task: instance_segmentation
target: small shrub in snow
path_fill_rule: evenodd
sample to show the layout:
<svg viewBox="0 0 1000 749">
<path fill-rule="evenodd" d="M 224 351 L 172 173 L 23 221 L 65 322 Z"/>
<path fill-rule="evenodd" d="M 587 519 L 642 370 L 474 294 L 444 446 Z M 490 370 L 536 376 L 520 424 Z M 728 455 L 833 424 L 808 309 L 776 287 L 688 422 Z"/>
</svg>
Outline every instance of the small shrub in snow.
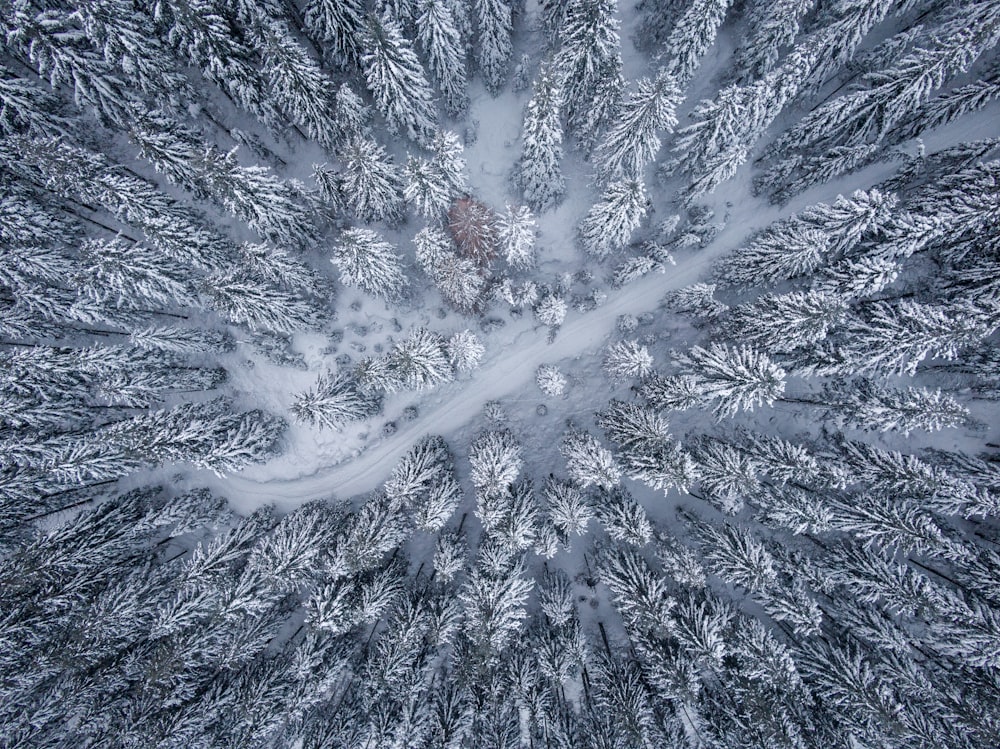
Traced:
<svg viewBox="0 0 1000 749">
<path fill-rule="evenodd" d="M 564 393 L 567 382 L 566 378 L 558 368 L 552 365 L 543 365 L 538 368 L 536 375 L 536 381 L 539 388 L 542 392 L 549 396 L 556 397 L 560 396 Z"/>
<path fill-rule="evenodd" d="M 634 315 L 628 314 L 618 316 L 617 321 L 617 327 L 620 332 L 624 334 L 628 334 L 635 331 L 639 324 L 638 318 Z"/>
</svg>

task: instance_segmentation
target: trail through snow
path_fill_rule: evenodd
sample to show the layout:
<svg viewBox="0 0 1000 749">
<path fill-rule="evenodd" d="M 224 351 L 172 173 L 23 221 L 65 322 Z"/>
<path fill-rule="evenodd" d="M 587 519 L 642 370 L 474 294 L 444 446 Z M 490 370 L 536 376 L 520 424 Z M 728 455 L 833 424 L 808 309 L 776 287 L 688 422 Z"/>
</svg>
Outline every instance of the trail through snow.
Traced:
<svg viewBox="0 0 1000 749">
<path fill-rule="evenodd" d="M 201 471 L 196 478 L 200 485 L 208 484 L 231 499 L 235 508 L 252 507 L 271 501 L 283 506 L 293 506 L 312 499 L 335 497 L 344 499 L 376 489 L 414 442 L 427 433 L 447 437 L 465 425 L 488 401 L 499 400 L 528 388 L 535 390 L 535 372 L 540 365 L 599 351 L 613 332 L 619 316 L 654 309 L 665 294 L 701 280 L 711 262 L 747 233 L 747 221 L 757 224 L 771 220 L 773 216 L 733 216 L 727 227 L 708 248 L 680 260 L 664 274 L 654 274 L 610 292 L 604 305 L 587 313 L 570 312 L 552 344 L 547 341 L 548 329 L 543 326 L 526 329 L 522 326 L 507 326 L 493 336 L 488 357 L 470 378 L 441 385 L 421 400 L 419 419 L 399 423 L 397 432 L 368 448 L 355 458 L 334 465 L 318 466 L 312 474 L 288 478 L 256 479 L 250 471 L 221 478 Z"/>
</svg>

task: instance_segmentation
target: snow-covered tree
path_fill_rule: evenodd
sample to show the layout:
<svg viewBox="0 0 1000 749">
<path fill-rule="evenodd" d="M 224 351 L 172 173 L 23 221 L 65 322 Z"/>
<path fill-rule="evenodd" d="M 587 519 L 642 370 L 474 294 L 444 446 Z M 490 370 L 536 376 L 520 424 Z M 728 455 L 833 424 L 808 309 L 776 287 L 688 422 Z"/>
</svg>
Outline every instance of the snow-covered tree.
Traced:
<svg viewBox="0 0 1000 749">
<path fill-rule="evenodd" d="M 297 396 L 290 408 L 291 413 L 297 420 L 321 427 L 339 429 L 346 423 L 361 420 L 376 413 L 380 407 L 379 400 L 361 390 L 352 378 L 341 373 L 335 374 L 328 372 L 320 375 L 313 387 Z"/>
<path fill-rule="evenodd" d="M 444 298 L 462 312 L 470 312 L 479 304 L 487 282 L 477 263 L 470 258 L 459 257 L 454 250 L 454 246 L 445 234 L 437 229 L 427 227 L 419 232 L 414 238 L 417 260 L 421 267 L 433 280 Z"/>
<path fill-rule="evenodd" d="M 603 447 L 597 439 L 588 433 L 580 431 L 571 431 L 564 436 L 560 444 L 560 451 L 566 460 L 568 473 L 572 479 L 583 488 L 594 485 L 610 490 L 616 487 L 621 477 L 621 471 L 610 451 Z"/>
<path fill-rule="evenodd" d="M 731 348 L 720 344 L 713 344 L 707 349 L 697 346 L 686 353 L 677 355 L 676 360 L 687 377 L 696 402 L 713 403 L 713 410 L 718 418 L 732 416 L 740 410 L 751 410 L 762 403 L 770 404 L 785 391 L 785 372 L 764 354 L 747 347 Z"/>
<path fill-rule="evenodd" d="M 633 179 L 641 178 L 644 167 L 654 160 L 660 148 L 659 131 L 671 131 L 677 123 L 675 111 L 681 100 L 681 92 L 674 79 L 667 71 L 661 69 L 654 80 L 643 78 L 636 83 L 636 90 L 627 97 L 614 121 L 594 154 L 594 159 L 598 166 L 598 171 L 604 180 L 624 178 Z"/>
<path fill-rule="evenodd" d="M 570 128 L 588 148 L 608 122 L 613 121 L 624 87 L 616 0 L 572 0 L 568 4 L 559 37 L 560 47 L 554 59 L 563 87 L 563 113 Z"/>
<path fill-rule="evenodd" d="M 410 156 L 404 169 L 406 184 L 403 195 L 407 202 L 411 203 L 418 213 L 425 218 L 433 218 L 442 216 L 451 205 L 452 199 L 447 186 L 430 160 Z"/>
<path fill-rule="evenodd" d="M 349 143 L 343 155 L 345 163 L 342 185 L 342 191 L 345 200 L 357 216 L 366 222 L 383 221 L 393 224 L 401 218 L 403 209 L 403 194 L 404 186 L 401 176 L 381 146 L 373 140 L 362 138 Z"/>
<path fill-rule="evenodd" d="M 464 372 L 473 370 L 478 367 L 485 352 L 485 347 L 474 333 L 468 330 L 464 330 L 456 333 L 449 338 L 447 348 L 452 365 L 457 372 Z"/>
<path fill-rule="evenodd" d="M 515 270 L 526 270 L 532 268 L 535 263 L 535 256 L 534 252 L 536 223 L 529 209 L 525 206 L 515 207 L 508 205 L 505 213 L 498 216 L 496 224 L 500 249 L 507 263 Z"/>
<path fill-rule="evenodd" d="M 937 431 L 943 428 L 955 428 L 968 424 L 970 416 L 969 410 L 952 396 L 937 389 L 910 387 L 903 389 L 893 389 L 867 379 L 859 379 L 846 383 L 832 383 L 825 389 L 821 403 L 827 407 L 836 418 L 863 429 L 881 431 L 899 431 L 905 435 L 914 430 Z"/>
<path fill-rule="evenodd" d="M 726 326 L 734 340 L 739 340 L 763 350 L 782 352 L 814 344 L 826 338 L 829 331 L 845 319 L 847 312 L 847 306 L 843 299 L 833 294 L 812 291 L 773 295 L 763 295 L 750 304 L 738 306 L 731 310 Z"/>
<path fill-rule="evenodd" d="M 551 63 L 543 63 L 533 87 L 532 96 L 526 107 L 522 132 L 522 154 L 516 170 L 516 179 L 529 206 L 536 211 L 544 211 L 555 206 L 565 193 L 565 182 L 561 171 L 563 130 L 561 121 L 563 102 L 563 78 Z"/>
<path fill-rule="evenodd" d="M 611 182 L 602 195 L 601 200 L 592 207 L 580 226 L 580 238 L 587 252 L 599 258 L 603 258 L 624 247 L 627 243 L 632 233 L 639 225 L 649 206 L 644 183 L 639 180 L 632 179 Z"/>
<path fill-rule="evenodd" d="M 540 390 L 546 395 L 553 397 L 558 397 L 563 395 L 567 384 L 567 380 L 564 374 L 555 365 L 541 365 L 536 372 L 536 382 Z"/>
<path fill-rule="evenodd" d="M 652 371 L 653 360 L 646 347 L 635 341 L 621 341 L 608 348 L 604 359 L 603 366 L 609 377 L 614 380 L 625 380 L 638 377 L 643 377 Z"/>
<path fill-rule="evenodd" d="M 867 309 L 863 318 L 851 324 L 851 334 L 847 344 L 850 359 L 856 371 L 895 372 L 913 375 L 922 361 L 929 357 L 953 360 L 968 348 L 976 346 L 1000 326 L 994 307 L 984 307 L 959 301 L 942 304 L 927 304 L 906 300 L 897 303 L 875 302 Z"/>
<path fill-rule="evenodd" d="M 465 617 L 464 628 L 470 639 L 491 654 L 498 656 L 505 651 L 527 614 L 525 606 L 528 596 L 534 585 L 534 580 L 523 577 L 525 571 L 523 565 L 518 561 L 507 574 L 497 575 L 478 566 L 471 571 L 467 581 L 459 595 L 464 607 Z"/>
<path fill-rule="evenodd" d="M 567 305 L 564 299 L 554 294 L 547 294 L 534 306 L 534 312 L 537 319 L 540 323 L 551 328 L 558 328 L 562 323 L 567 313 L 568 309 Z"/>
<path fill-rule="evenodd" d="M 428 218 L 439 217 L 452 206 L 452 200 L 465 186 L 463 149 L 456 134 L 448 132 L 440 132 L 435 136 L 432 145 L 435 154 L 432 159 L 422 159 L 411 156 L 404 171 L 407 179 L 407 183 L 404 193 L 406 200 L 414 204 L 420 214 Z"/>
<path fill-rule="evenodd" d="M 652 525 L 644 509 L 629 492 L 617 485 L 613 490 L 600 490 L 598 500 L 595 504 L 598 519 L 612 539 L 637 546 L 644 546 L 652 540 L 653 534 Z"/>
<path fill-rule="evenodd" d="M 472 468 L 472 482 L 479 492 L 490 495 L 502 493 L 515 481 L 523 466 L 520 447 L 512 433 L 507 430 L 484 432 L 475 439 L 470 447 L 470 461 Z"/>
<path fill-rule="evenodd" d="M 761 77 L 769 72 L 778 61 L 782 50 L 793 43 L 799 32 L 801 19 L 816 6 L 816 0 L 778 0 L 774 2 L 754 2 L 747 13 L 747 33 L 737 53 L 737 69 L 741 77 L 748 80 Z"/>
<path fill-rule="evenodd" d="M 560 535 L 560 541 L 564 544 L 568 544 L 571 536 L 586 534 L 589 521 L 594 517 L 594 511 L 584 494 L 574 485 L 551 478 L 546 483 L 543 489 L 543 496 L 546 500 L 549 514 L 555 527 Z"/>
<path fill-rule="evenodd" d="M 287 333 L 315 328 L 320 318 L 319 313 L 311 303 L 299 296 L 283 291 L 271 285 L 246 276 L 238 271 L 234 273 L 212 275 L 206 279 L 202 287 L 203 293 L 211 299 L 215 308 L 238 324 L 244 324 L 252 330 L 264 329 Z"/>
<path fill-rule="evenodd" d="M 445 339 L 441 335 L 423 328 L 417 328 L 404 339 L 395 345 L 387 356 L 390 365 L 394 373 L 402 382 L 406 389 L 422 389 L 452 379 L 453 371 L 449 362 Z"/>
<path fill-rule="evenodd" d="M 343 232 L 332 249 L 331 261 L 340 271 L 340 282 L 347 286 L 356 286 L 369 293 L 391 300 L 399 298 L 406 288 L 408 281 L 399 263 L 401 256 L 397 255 L 393 246 L 379 237 L 373 230 L 361 228 L 352 228 Z"/>
<path fill-rule="evenodd" d="M 411 508 L 417 526 L 424 531 L 438 532 L 450 518 L 461 498 L 461 490 L 454 476 L 454 468 L 451 455 L 443 439 L 436 436 L 429 436 L 421 439 L 408 451 L 394 468 L 384 487 L 387 496 L 390 500 L 399 501 Z"/>
<path fill-rule="evenodd" d="M 666 52 L 671 71 L 680 83 L 685 84 L 689 81 L 707 51 L 712 45 L 733 0 L 694 0 L 677 22 L 666 42 Z"/>
<path fill-rule="evenodd" d="M 401 131 L 409 138 L 420 144 L 429 144 L 435 130 L 435 116 L 431 90 L 422 66 L 409 41 L 404 37 L 398 21 L 388 12 L 379 17 L 373 14 L 369 16 L 363 36 L 362 62 L 368 87 L 374 97 L 377 108 L 385 118 L 392 133 Z"/>
<path fill-rule="evenodd" d="M 475 0 L 475 10 L 479 32 L 478 37 L 477 60 L 479 69 L 482 73 L 486 88 L 494 96 L 498 95 L 504 84 L 513 50 L 512 43 L 512 5 L 510 0 Z"/>
<path fill-rule="evenodd" d="M 361 50 L 359 46 L 361 41 L 365 11 L 363 0 L 308 0 L 303 17 L 307 33 L 321 48 L 326 58 L 340 65 L 354 65 L 359 62 Z"/>
<path fill-rule="evenodd" d="M 447 0 L 418 0 L 416 21 L 417 39 L 426 56 L 429 70 L 443 96 L 446 109 L 451 116 L 458 117 L 465 113 L 468 105 L 465 53 L 461 36 L 453 11 L 453 4 Z"/>
</svg>

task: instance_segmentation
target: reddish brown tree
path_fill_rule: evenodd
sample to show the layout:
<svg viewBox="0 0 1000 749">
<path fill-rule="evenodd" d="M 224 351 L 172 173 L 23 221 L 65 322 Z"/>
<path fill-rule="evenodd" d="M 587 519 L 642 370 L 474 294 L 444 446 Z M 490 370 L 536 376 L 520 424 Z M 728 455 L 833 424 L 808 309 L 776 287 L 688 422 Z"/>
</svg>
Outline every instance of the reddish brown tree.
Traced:
<svg viewBox="0 0 1000 749">
<path fill-rule="evenodd" d="M 496 255 L 498 247 L 496 225 L 496 215 L 488 206 L 470 197 L 466 196 L 455 200 L 449 211 L 449 228 L 459 253 L 486 267 Z"/>
</svg>

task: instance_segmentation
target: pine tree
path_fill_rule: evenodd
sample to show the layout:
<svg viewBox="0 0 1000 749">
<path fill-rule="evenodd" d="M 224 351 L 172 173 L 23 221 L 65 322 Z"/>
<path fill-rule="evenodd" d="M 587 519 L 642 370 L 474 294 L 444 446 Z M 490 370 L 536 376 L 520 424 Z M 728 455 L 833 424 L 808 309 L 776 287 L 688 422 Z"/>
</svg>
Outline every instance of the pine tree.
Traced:
<svg viewBox="0 0 1000 749">
<path fill-rule="evenodd" d="M 639 344 L 635 341 L 622 341 L 609 347 L 605 356 L 603 364 L 605 371 L 611 379 L 617 381 L 643 377 L 652 371 L 653 360 L 646 347 Z"/>
<path fill-rule="evenodd" d="M 730 7 L 732 0 L 695 0 L 678 20 L 665 43 L 670 62 L 670 70 L 681 84 L 689 82 L 704 55 L 712 45 Z"/>
<path fill-rule="evenodd" d="M 533 94 L 526 107 L 522 132 L 522 153 L 516 172 L 516 179 L 523 192 L 525 200 L 532 209 L 539 212 L 554 207 L 560 200 L 565 190 L 565 185 L 560 166 L 563 154 L 562 147 L 563 133 L 561 120 L 563 105 L 563 79 L 553 64 L 543 63 L 533 87 Z"/>
<path fill-rule="evenodd" d="M 218 274 L 208 277 L 202 285 L 201 289 L 219 311 L 236 323 L 245 325 L 252 330 L 266 329 L 277 332 L 290 333 L 314 328 L 320 319 L 313 305 L 299 296 L 282 291 L 267 283 L 248 277 L 238 271 L 234 273 Z"/>
<path fill-rule="evenodd" d="M 624 86 L 620 51 L 619 22 L 616 17 L 617 7 L 615 0 L 572 0 L 567 7 L 559 38 L 561 45 L 553 61 L 563 83 L 564 115 L 571 131 L 575 133 L 585 148 L 589 148 L 605 125 L 614 119 Z M 596 111 L 606 115 L 595 121 L 592 116 Z"/>
<path fill-rule="evenodd" d="M 446 110 L 453 117 L 459 117 L 464 114 L 468 107 L 467 81 L 464 49 L 460 32 L 457 26 L 451 4 L 446 0 L 418 0 L 416 21 L 417 39 L 425 54 L 430 72 L 442 93 Z"/>
<path fill-rule="evenodd" d="M 509 0 L 475 0 L 475 11 L 479 28 L 477 56 L 478 67 L 482 73 L 487 91 L 495 97 L 503 87 L 513 49 L 511 36 L 512 32 L 512 7 Z"/>
<path fill-rule="evenodd" d="M 847 344 L 849 357 L 856 370 L 914 375 L 921 361 L 929 357 L 951 360 L 958 358 L 963 350 L 975 346 L 995 331 L 1000 322 L 992 309 L 960 301 L 943 304 L 925 304 L 904 299 L 896 305 L 885 302 L 875 302 L 866 311 L 864 317 L 851 325 L 851 335 Z"/>
<path fill-rule="evenodd" d="M 452 244 L 444 233 L 437 229 L 427 227 L 419 232 L 414 238 L 417 260 L 421 267 L 434 281 L 444 298 L 462 312 L 471 312 L 478 305 L 485 287 L 485 279 L 478 265 L 469 258 L 460 258 L 455 252 Z"/>
<path fill-rule="evenodd" d="M 595 516 L 593 510 L 583 493 L 571 484 L 560 481 L 550 477 L 543 488 L 543 495 L 547 503 L 549 514 L 559 536 L 561 543 L 568 546 L 571 535 L 585 535 L 589 521 Z"/>
<path fill-rule="evenodd" d="M 776 2 L 759 2 L 753 3 L 747 14 L 748 31 L 738 50 L 736 68 L 743 80 L 750 80 L 761 77 L 770 72 L 778 61 L 782 49 L 792 44 L 799 33 L 801 20 L 816 4 L 816 0 L 780 0 Z"/>
<path fill-rule="evenodd" d="M 780 352 L 813 345 L 825 339 L 831 328 L 835 328 L 846 319 L 847 307 L 843 299 L 833 294 L 812 291 L 808 292 L 792 292 L 780 295 L 763 295 L 752 303 L 733 308 L 725 325 L 733 339 L 740 340 L 764 350 Z"/>
<path fill-rule="evenodd" d="M 457 372 L 467 372 L 477 368 L 486 350 L 476 335 L 468 330 L 464 330 L 456 333 L 449 338 L 447 345 L 450 361 Z"/>
<path fill-rule="evenodd" d="M 403 35 L 397 20 L 387 13 L 381 17 L 369 16 L 363 37 L 362 61 L 368 87 L 374 97 L 376 105 L 385 118 L 391 133 L 402 131 L 409 138 L 419 144 L 429 144 L 435 129 L 435 118 L 430 87 L 423 69 L 410 43 Z"/>
<path fill-rule="evenodd" d="M 553 365 L 541 365 L 536 372 L 536 383 L 541 391 L 546 395 L 553 397 L 558 397 L 563 395 L 567 384 L 566 378 L 558 368 Z"/>
<path fill-rule="evenodd" d="M 653 528 L 644 509 L 627 490 L 619 486 L 611 490 L 600 489 L 598 500 L 595 504 L 597 517 L 610 537 L 616 541 L 627 543 L 637 546 L 644 546 L 652 540 Z"/>
<path fill-rule="evenodd" d="M 340 282 L 348 286 L 356 286 L 367 292 L 384 298 L 391 301 L 399 298 L 405 291 L 408 281 L 399 264 L 400 256 L 396 254 L 392 245 L 384 241 L 372 230 L 360 228 L 352 228 L 343 232 L 333 248 L 331 261 L 340 269 Z"/>
<path fill-rule="evenodd" d="M 598 172 L 604 180 L 619 179 L 640 179 L 645 166 L 654 160 L 660 148 L 659 130 L 671 131 L 677 123 L 675 111 L 681 100 L 681 92 L 673 77 L 664 70 L 660 70 L 655 79 L 642 78 L 637 82 L 635 92 L 628 96 L 615 120 L 595 152 L 594 157 L 598 167 Z"/>
<path fill-rule="evenodd" d="M 523 466 L 521 455 L 521 448 L 512 434 L 508 430 L 483 432 L 470 446 L 470 462 L 472 466 L 472 483 L 480 493 L 490 495 L 502 494 L 515 481 Z"/>
<path fill-rule="evenodd" d="M 638 180 L 623 180 L 610 183 L 602 195 L 601 201 L 594 205 L 580 225 L 580 238 L 587 252 L 601 259 L 622 248 L 626 245 L 633 231 L 638 227 L 648 208 L 649 203 L 643 182 Z"/>
<path fill-rule="evenodd" d="M 538 322 L 552 329 L 558 328 L 564 320 L 568 310 L 565 300 L 554 294 L 548 294 L 541 299 L 534 307 L 534 312 Z"/>
<path fill-rule="evenodd" d="M 497 230 L 499 246 L 506 261 L 511 268 L 517 270 L 526 270 L 532 268 L 535 263 L 535 256 L 534 251 L 536 223 L 529 209 L 525 206 L 513 207 L 508 205 L 505 213 L 500 215 L 497 220 Z"/>
<path fill-rule="evenodd" d="M 404 171 L 407 181 L 404 193 L 406 200 L 414 204 L 418 212 L 426 218 L 441 217 L 452 205 L 452 200 L 465 186 L 463 149 L 456 135 L 452 133 L 443 132 L 436 135 L 432 145 L 436 155 L 430 160 L 410 157 Z"/>
<path fill-rule="evenodd" d="M 905 435 L 914 430 L 935 431 L 945 428 L 954 428 L 968 424 L 970 416 L 968 409 L 951 396 L 939 390 L 911 387 L 900 390 L 889 388 L 867 379 L 860 379 L 849 382 L 832 383 L 827 386 L 820 401 L 837 419 L 864 429 L 882 431 L 899 431 Z"/>
<path fill-rule="evenodd" d="M 404 182 L 383 148 L 371 139 L 363 138 L 355 140 L 348 145 L 344 154 L 345 166 L 342 184 L 342 192 L 347 203 L 358 217 L 365 222 L 383 221 L 393 225 L 402 218 Z"/>
<path fill-rule="evenodd" d="M 621 477 L 621 471 L 611 453 L 594 437 L 588 433 L 579 431 L 571 431 L 564 436 L 560 444 L 560 451 L 566 460 L 568 472 L 572 480 L 584 488 L 594 485 L 610 490 L 616 487 Z"/>
<path fill-rule="evenodd" d="M 470 258 L 483 266 L 488 266 L 496 254 L 497 248 L 496 228 L 495 223 L 496 217 L 493 211 L 482 202 L 466 196 L 458 199 L 453 203 L 448 213 L 448 226 L 457 247 L 462 256 Z"/>
<path fill-rule="evenodd" d="M 379 401 L 359 389 L 355 381 L 343 374 L 324 373 L 320 375 L 315 384 L 310 390 L 299 394 L 289 409 L 296 419 L 316 426 L 339 429 L 346 423 L 361 420 L 379 411 L 380 405 Z"/>
<path fill-rule="evenodd" d="M 522 564 L 518 562 L 504 575 L 494 575 L 478 566 L 470 572 L 469 577 L 460 594 L 465 613 L 465 631 L 472 641 L 485 650 L 489 655 L 498 656 L 506 650 L 512 638 L 528 614 L 524 607 L 530 592 L 534 586 L 534 580 L 523 577 L 525 571 Z"/>
<path fill-rule="evenodd" d="M 310 36 L 322 49 L 327 59 L 339 65 L 354 65 L 359 62 L 361 52 L 359 45 L 362 35 L 364 12 L 364 0 L 309 0 L 304 13 L 304 20 L 306 29 Z"/>
<path fill-rule="evenodd" d="M 437 333 L 418 327 L 404 339 L 395 345 L 387 357 L 389 367 L 405 388 L 410 390 L 423 389 L 452 379 L 453 371 L 448 360 L 445 339 Z"/>
<path fill-rule="evenodd" d="M 696 346 L 687 353 L 678 355 L 677 362 L 691 378 L 698 400 L 705 402 L 714 402 L 713 410 L 718 418 L 730 417 L 740 410 L 750 410 L 763 403 L 770 404 L 784 392 L 785 382 L 785 372 L 762 353 L 746 347 L 731 350 L 724 345 L 714 344 L 708 349 Z"/>
<path fill-rule="evenodd" d="M 75 278 L 80 294 L 100 303 L 110 304 L 119 308 L 125 307 L 140 308 L 147 305 L 169 308 L 176 306 L 197 306 L 196 296 L 189 280 L 170 263 L 164 261 L 161 255 L 150 248 L 118 239 L 112 241 L 86 240 L 80 248 L 80 265 Z"/>
</svg>

